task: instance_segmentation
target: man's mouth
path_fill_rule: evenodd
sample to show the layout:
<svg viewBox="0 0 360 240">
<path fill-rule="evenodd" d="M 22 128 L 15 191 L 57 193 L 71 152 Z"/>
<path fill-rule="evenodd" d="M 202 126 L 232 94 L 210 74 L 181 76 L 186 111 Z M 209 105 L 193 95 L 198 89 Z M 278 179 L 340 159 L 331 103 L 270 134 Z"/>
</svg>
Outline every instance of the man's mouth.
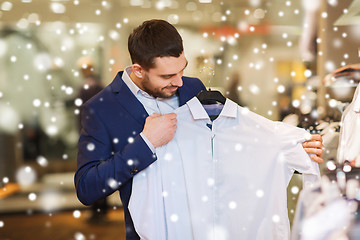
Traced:
<svg viewBox="0 0 360 240">
<path fill-rule="evenodd" d="M 166 89 L 172 92 L 176 91 L 178 88 L 179 87 L 166 87 Z"/>
</svg>

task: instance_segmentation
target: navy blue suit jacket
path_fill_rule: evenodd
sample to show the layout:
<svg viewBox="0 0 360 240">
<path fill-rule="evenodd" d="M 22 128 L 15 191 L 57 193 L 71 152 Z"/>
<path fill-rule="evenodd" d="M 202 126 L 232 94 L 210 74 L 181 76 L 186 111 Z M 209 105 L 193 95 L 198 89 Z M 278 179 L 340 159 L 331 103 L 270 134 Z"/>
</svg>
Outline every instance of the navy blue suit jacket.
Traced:
<svg viewBox="0 0 360 240">
<path fill-rule="evenodd" d="M 105 197 L 119 190 L 122 203 L 124 207 L 127 240 L 140 239 L 136 233 L 128 209 L 128 205 L 132 187 L 132 180 L 133 176 L 150 165 L 157 159 L 140 135 L 145 123 L 145 120 L 148 115 L 142 104 L 137 99 L 123 81 L 121 77 L 123 72 L 119 72 L 113 81 L 109 85 L 83 105 L 82 110 L 81 122 L 82 128 L 78 146 L 77 169 L 75 176 L 75 184 L 78 198 L 84 205 L 91 205 L 96 201 Z M 183 77 L 183 86 L 178 89 L 179 102 L 180 106 L 196 95 L 197 93 L 205 88 L 201 81 L 196 78 Z"/>
</svg>

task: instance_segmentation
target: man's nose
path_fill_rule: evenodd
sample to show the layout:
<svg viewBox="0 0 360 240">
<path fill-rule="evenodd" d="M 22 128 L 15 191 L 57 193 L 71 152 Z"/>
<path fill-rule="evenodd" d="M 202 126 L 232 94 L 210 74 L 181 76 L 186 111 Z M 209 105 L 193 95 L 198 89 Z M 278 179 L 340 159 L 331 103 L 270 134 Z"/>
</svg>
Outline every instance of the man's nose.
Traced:
<svg viewBox="0 0 360 240">
<path fill-rule="evenodd" d="M 173 86 L 181 87 L 183 85 L 182 76 L 183 75 L 177 74 L 173 79 L 173 81 L 171 83 L 172 87 Z"/>
</svg>

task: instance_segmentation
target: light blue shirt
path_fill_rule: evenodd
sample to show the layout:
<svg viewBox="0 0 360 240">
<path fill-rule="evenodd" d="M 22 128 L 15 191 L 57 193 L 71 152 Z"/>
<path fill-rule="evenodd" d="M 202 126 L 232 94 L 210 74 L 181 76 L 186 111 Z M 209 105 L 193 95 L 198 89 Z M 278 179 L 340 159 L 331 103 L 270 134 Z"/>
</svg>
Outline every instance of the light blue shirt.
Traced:
<svg viewBox="0 0 360 240">
<path fill-rule="evenodd" d="M 150 95 L 146 92 L 141 89 L 131 80 L 130 75 L 132 71 L 131 66 L 125 68 L 122 77 L 123 80 L 130 90 L 134 95 L 142 104 L 149 115 L 153 113 L 165 114 L 173 112 L 177 108 L 179 107 L 179 102 L 178 95 L 176 94 L 169 98 L 156 98 Z M 155 153 L 155 149 L 151 142 L 150 142 L 142 132 L 140 134 L 154 154 Z"/>
</svg>

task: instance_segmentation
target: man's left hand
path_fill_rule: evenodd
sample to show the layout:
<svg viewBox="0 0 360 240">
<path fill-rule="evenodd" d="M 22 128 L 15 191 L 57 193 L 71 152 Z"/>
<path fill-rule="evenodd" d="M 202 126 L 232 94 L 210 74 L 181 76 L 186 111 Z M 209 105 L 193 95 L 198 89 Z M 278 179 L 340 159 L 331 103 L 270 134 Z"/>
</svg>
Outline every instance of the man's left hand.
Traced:
<svg viewBox="0 0 360 240">
<path fill-rule="evenodd" d="M 320 164 L 324 162 L 323 158 L 322 160 L 323 148 L 324 148 L 323 141 L 321 135 L 317 134 L 313 134 L 309 140 L 305 141 L 302 145 L 304 149 L 306 152 L 311 154 L 310 156 L 312 160 Z"/>
</svg>

